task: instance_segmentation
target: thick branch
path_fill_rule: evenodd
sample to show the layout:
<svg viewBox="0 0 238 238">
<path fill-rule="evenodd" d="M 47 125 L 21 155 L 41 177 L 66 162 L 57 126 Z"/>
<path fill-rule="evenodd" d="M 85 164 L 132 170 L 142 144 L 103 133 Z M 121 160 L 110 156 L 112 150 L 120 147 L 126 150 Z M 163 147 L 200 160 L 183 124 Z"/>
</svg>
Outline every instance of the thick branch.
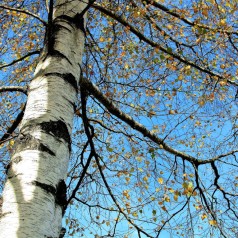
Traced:
<svg viewBox="0 0 238 238">
<path fill-rule="evenodd" d="M 153 133 L 150 131 L 143 125 L 134 120 L 132 117 L 123 112 L 111 101 L 101 93 L 98 87 L 85 78 L 82 78 L 80 84 L 81 82 L 81 86 L 85 89 L 91 94 L 106 107 L 108 111 L 114 115 L 119 118 L 131 127 L 139 132 L 144 136 L 148 138 L 157 144 L 161 147 L 166 151 L 176 156 L 178 156 L 192 163 L 193 164 L 198 165 L 210 163 L 223 157 L 225 157 L 233 154 L 238 152 L 238 150 L 235 150 L 230 152 L 226 154 L 220 155 L 211 159 L 203 160 L 198 159 L 192 156 L 177 150 L 173 148 L 166 143 L 165 143 L 163 139 L 158 137 Z"/>
<path fill-rule="evenodd" d="M 14 92 L 16 91 L 21 92 L 27 95 L 27 87 L 15 86 L 2 86 L 4 87 L 0 87 L 0 93 L 5 92 Z"/>
</svg>

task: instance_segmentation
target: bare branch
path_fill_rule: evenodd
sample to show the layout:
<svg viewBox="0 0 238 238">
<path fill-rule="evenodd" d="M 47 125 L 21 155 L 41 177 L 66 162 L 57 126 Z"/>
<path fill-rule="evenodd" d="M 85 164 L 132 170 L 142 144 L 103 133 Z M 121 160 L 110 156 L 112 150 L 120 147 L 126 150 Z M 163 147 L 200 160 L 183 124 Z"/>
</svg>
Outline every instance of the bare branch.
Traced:
<svg viewBox="0 0 238 238">
<path fill-rule="evenodd" d="M 14 92 L 16 91 L 21 92 L 27 95 L 27 87 L 15 86 L 2 86 L 4 87 L 0 87 L 0 93 L 7 92 Z"/>
<path fill-rule="evenodd" d="M 16 118 L 12 124 L 8 129 L 6 133 L 4 134 L 0 140 L 0 145 L 6 141 L 15 130 L 17 128 L 21 121 L 24 115 L 24 110 L 25 112 L 26 103 L 23 108 Z"/>
<path fill-rule="evenodd" d="M 29 53 L 25 55 L 18 59 L 14 60 L 10 63 L 2 65 L 0 65 L 0 70 L 4 68 L 8 67 L 15 64 L 16 63 L 17 63 L 32 55 L 39 54 L 40 54 L 40 50 L 36 50 L 36 51 L 29 52 Z"/>
<path fill-rule="evenodd" d="M 105 185 L 113 201 L 119 210 L 122 215 L 126 218 L 129 223 L 135 227 L 137 231 L 142 233 L 148 237 L 152 237 L 151 238 L 153 237 L 151 236 L 143 230 L 133 222 L 133 219 L 132 221 L 123 210 L 117 201 L 114 195 L 113 194 L 111 189 L 105 177 L 100 164 L 99 159 L 97 154 L 95 154 L 95 160 L 99 170 L 100 174 Z"/>
<path fill-rule="evenodd" d="M 82 112 L 82 118 L 84 125 L 85 131 L 87 135 L 89 143 L 90 143 L 94 135 L 94 132 L 90 133 L 88 127 L 89 124 L 86 113 L 86 98 L 83 92 L 83 90 L 81 90 L 81 94 Z M 86 164 L 84 167 L 79 180 L 70 197 L 67 202 L 67 206 L 69 204 L 71 200 L 75 198 L 77 192 L 86 174 L 88 168 L 91 162 L 93 155 L 92 150 L 88 157 Z"/>
</svg>

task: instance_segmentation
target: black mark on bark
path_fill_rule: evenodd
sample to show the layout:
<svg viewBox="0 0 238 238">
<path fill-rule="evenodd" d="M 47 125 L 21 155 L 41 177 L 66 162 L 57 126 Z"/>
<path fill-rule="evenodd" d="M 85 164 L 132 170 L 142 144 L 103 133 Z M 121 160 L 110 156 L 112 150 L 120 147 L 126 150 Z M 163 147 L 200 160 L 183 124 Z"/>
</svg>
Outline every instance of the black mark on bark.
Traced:
<svg viewBox="0 0 238 238">
<path fill-rule="evenodd" d="M 69 24 L 73 24 L 76 28 L 81 30 L 84 34 L 85 36 L 86 34 L 86 32 L 84 26 L 84 21 L 83 14 L 79 14 L 79 13 L 74 16 L 76 17 L 71 17 L 66 15 L 62 15 L 55 19 L 55 21 L 59 19 L 61 19 L 69 23 Z"/>
<path fill-rule="evenodd" d="M 38 139 L 37 139 L 29 134 L 24 134 L 24 133 L 19 135 L 17 140 L 15 149 L 15 153 L 17 153 L 21 151 L 29 149 L 33 150 L 37 150 L 48 153 L 49 154 L 55 156 L 55 153 L 51 150 Z"/>
<path fill-rule="evenodd" d="M 62 58 L 66 60 L 67 60 L 67 61 L 71 66 L 72 64 L 68 57 L 66 56 L 61 52 L 57 50 L 53 49 L 52 51 L 48 52 L 48 56 L 49 55 L 53 56 L 57 58 Z"/>
<path fill-rule="evenodd" d="M 60 206 L 62 210 L 62 213 L 63 215 L 66 209 L 67 199 L 67 193 L 66 195 L 67 189 L 66 185 L 64 181 L 65 180 L 60 180 L 58 184 L 55 186 L 50 185 L 36 181 L 32 182 L 32 184 L 38 187 L 39 187 L 44 190 L 44 191 L 53 195 L 55 199 L 55 203 Z"/>
<path fill-rule="evenodd" d="M 17 152 L 28 149 L 38 150 L 46 152 L 54 156 L 55 156 L 55 153 L 51 150 L 38 139 L 30 135 L 30 133 L 35 130 L 42 130 L 47 134 L 53 135 L 57 139 L 63 139 L 68 143 L 69 151 L 71 151 L 71 140 L 70 135 L 68 129 L 66 125 L 62 120 L 57 120 L 59 121 L 52 121 L 37 123 L 36 121 L 36 124 L 27 125 L 21 129 L 21 133 L 18 138 L 16 142 L 15 152 Z"/>
<path fill-rule="evenodd" d="M 74 76 L 72 75 L 74 74 L 69 73 L 65 74 L 61 74 L 56 72 L 52 73 L 48 73 L 44 75 L 47 76 L 55 76 L 59 77 L 63 79 L 73 87 L 76 91 L 77 93 L 78 91 L 78 84 Z"/>
<path fill-rule="evenodd" d="M 54 51 L 55 44 L 57 37 L 58 32 L 62 31 L 63 29 L 68 31 L 71 32 L 68 28 L 60 24 L 56 23 L 56 20 L 54 20 L 50 25 L 49 23 L 46 33 L 46 42 L 49 44 L 46 44 L 46 46 L 48 49 L 47 53 L 50 54 L 52 54 L 53 49 Z"/>
<path fill-rule="evenodd" d="M 67 200 L 67 196 L 66 191 L 67 193 L 67 188 L 64 180 L 60 180 L 56 188 L 56 193 L 55 200 L 56 198 L 56 203 L 61 206 L 62 210 L 63 215 L 64 213 L 66 208 Z"/>
<path fill-rule="evenodd" d="M 40 125 L 41 129 L 47 132 L 48 133 L 52 134 L 56 137 L 60 139 L 64 139 L 68 144 L 70 152 L 71 150 L 71 140 L 70 135 L 68 129 L 66 125 L 62 120 L 60 120 L 56 121 L 42 122 Z"/>
<path fill-rule="evenodd" d="M 54 186 L 43 183 L 36 181 L 32 182 L 32 184 L 36 186 L 41 188 L 42 189 L 46 192 L 51 194 L 55 197 L 56 192 L 56 188 Z"/>
</svg>

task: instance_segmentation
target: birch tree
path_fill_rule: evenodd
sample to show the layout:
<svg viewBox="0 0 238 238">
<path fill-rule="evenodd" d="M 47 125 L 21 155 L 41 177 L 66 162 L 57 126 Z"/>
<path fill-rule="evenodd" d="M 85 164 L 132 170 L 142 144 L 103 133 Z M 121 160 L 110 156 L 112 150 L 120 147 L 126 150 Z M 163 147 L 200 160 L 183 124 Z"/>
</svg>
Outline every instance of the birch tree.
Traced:
<svg viewBox="0 0 238 238">
<path fill-rule="evenodd" d="M 26 0 L 22 1 L 4 1 L 0 5 L 2 16 L 0 20 L 3 37 L 1 48 L 1 83 L 0 88 L 1 104 L 1 145 L 0 174 L 3 202 L 0 221 L 0 237 L 62 237 L 65 230 L 61 224 L 62 217 L 67 237 L 233 237 L 238 233 L 237 197 L 238 193 L 237 160 L 237 85 L 237 10 L 237 4 L 233 1 L 183 1 L 120 0 L 116 1 L 46 1 Z"/>
<path fill-rule="evenodd" d="M 65 181 L 67 174 L 67 168 L 69 156 L 71 149 L 71 136 L 75 102 L 77 97 L 78 86 L 81 73 L 80 65 L 82 61 L 82 56 L 84 48 L 84 40 L 85 36 L 84 23 L 87 6 L 87 2 L 71 1 L 56 1 L 54 8 L 52 0 L 49 6 L 49 19 L 45 39 L 44 47 L 39 59 L 33 78 L 29 86 L 27 103 L 23 117 L 19 129 L 19 133 L 14 152 L 7 168 L 7 173 L 8 177 L 4 187 L 2 212 L 0 225 L 1 237 L 59 237 L 61 229 L 61 222 L 66 203 L 66 188 Z"/>
</svg>

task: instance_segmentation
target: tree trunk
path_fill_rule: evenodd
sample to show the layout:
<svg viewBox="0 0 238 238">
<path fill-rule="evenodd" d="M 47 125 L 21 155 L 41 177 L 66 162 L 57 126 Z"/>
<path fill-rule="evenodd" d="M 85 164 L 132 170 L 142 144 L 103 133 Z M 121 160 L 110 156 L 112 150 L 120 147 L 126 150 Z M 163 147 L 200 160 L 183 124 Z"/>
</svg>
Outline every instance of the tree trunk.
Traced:
<svg viewBox="0 0 238 238">
<path fill-rule="evenodd" d="M 38 238 L 49 237 L 54 238 L 59 237 L 61 226 L 62 215 L 64 211 L 66 199 L 66 188 L 64 180 L 66 179 L 68 162 L 70 153 L 71 141 L 71 135 L 74 110 L 81 70 L 80 64 L 81 64 L 85 38 L 84 23 L 85 15 L 80 14 L 87 5 L 85 1 L 72 0 L 67 3 L 67 0 L 60 0 L 56 2 L 52 19 L 49 22 L 49 26 L 46 35 L 45 46 L 36 69 L 34 77 L 30 85 L 25 113 L 20 129 L 20 134 L 15 144 L 15 150 L 13 154 L 7 170 L 8 177 L 3 192 L 3 198 L 2 213 L 0 219 L 0 237 L 19 238 L 31 237 Z"/>
</svg>

